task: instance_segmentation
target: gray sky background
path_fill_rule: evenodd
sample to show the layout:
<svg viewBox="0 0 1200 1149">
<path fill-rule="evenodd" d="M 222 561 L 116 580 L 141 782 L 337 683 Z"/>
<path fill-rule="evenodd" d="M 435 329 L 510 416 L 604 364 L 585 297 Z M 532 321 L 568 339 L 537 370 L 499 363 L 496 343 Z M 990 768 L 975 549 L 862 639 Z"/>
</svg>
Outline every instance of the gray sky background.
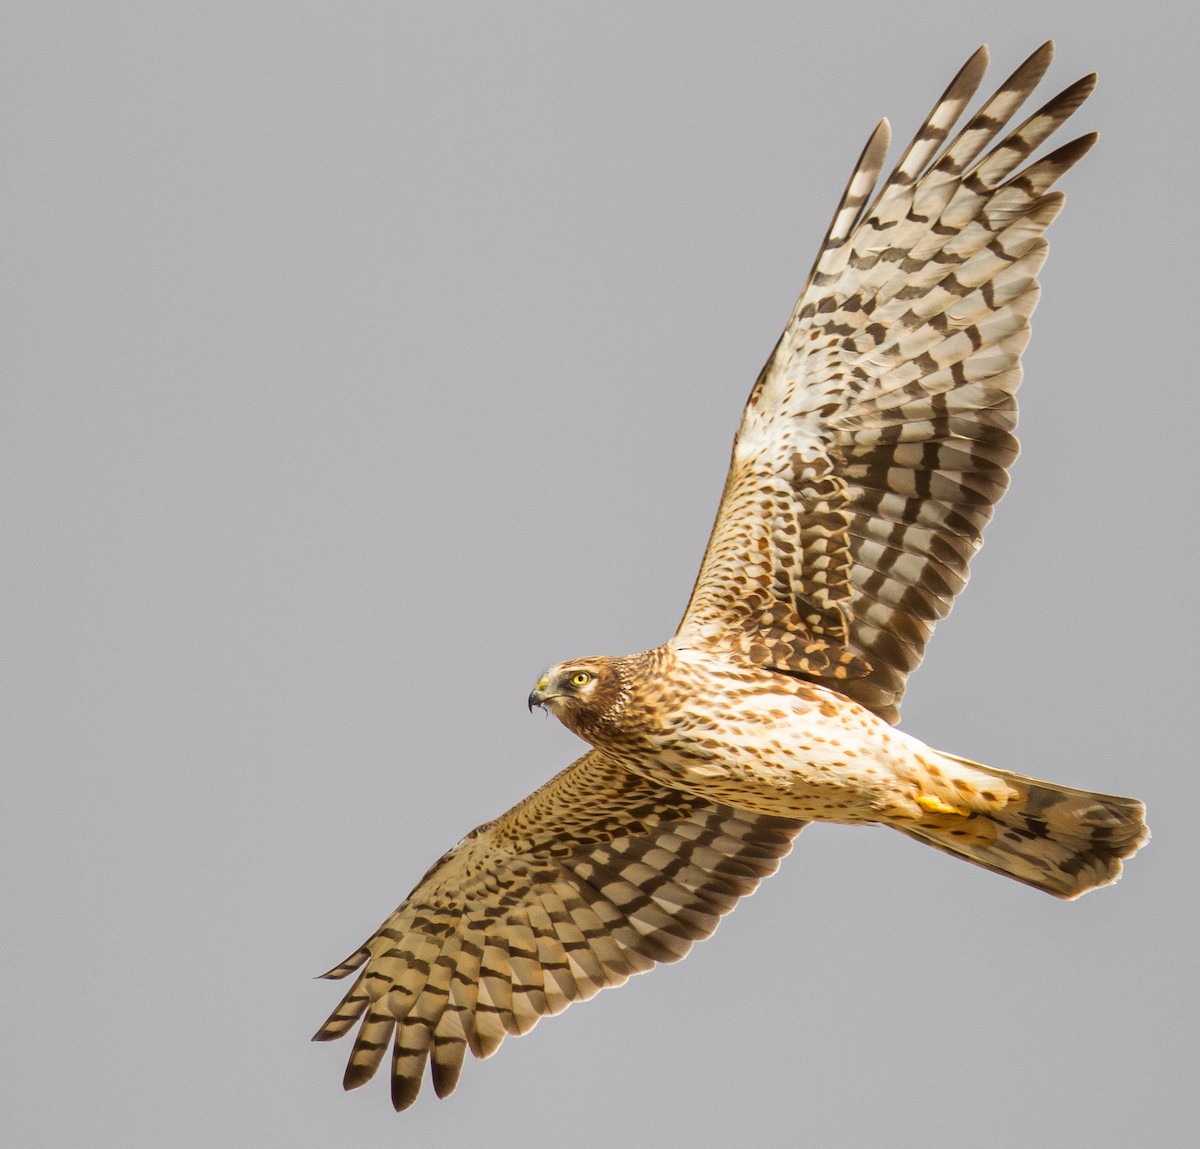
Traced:
<svg viewBox="0 0 1200 1149">
<path fill-rule="evenodd" d="M 1196 587 L 1196 382 L 1186 364 L 1196 328 L 1196 21 L 1181 5 L 1040 3 L 665 5 L 59 4 L 5 4 L 2 67 L 3 731 L 0 1142 L 16 1146 L 463 1144 L 519 1145 L 1106 1146 L 1186 1143 L 1197 1119 Z M 1155 837 L 1118 886 L 1066 905 L 885 832 L 811 827 L 778 874 L 683 963 L 633 980 L 467 1066 L 457 1095 L 393 1115 L 382 1081 L 346 1097 L 339 1083 L 349 1043 L 309 1044 L 340 988 L 311 979 L 359 944 L 443 850 L 565 766 L 580 747 L 562 727 L 527 715 L 523 699 L 543 666 L 575 654 L 637 651 L 669 637 L 685 602 L 714 512 L 740 407 L 794 300 L 852 163 L 879 115 L 905 140 L 970 51 L 989 41 L 996 83 L 1050 35 L 1060 50 L 1042 97 L 1096 68 L 1102 86 L 1072 124 L 1103 139 L 1066 181 L 1022 390 L 1024 453 L 966 592 L 911 684 L 903 725 L 932 744 L 997 766 L 1146 799 Z"/>
</svg>

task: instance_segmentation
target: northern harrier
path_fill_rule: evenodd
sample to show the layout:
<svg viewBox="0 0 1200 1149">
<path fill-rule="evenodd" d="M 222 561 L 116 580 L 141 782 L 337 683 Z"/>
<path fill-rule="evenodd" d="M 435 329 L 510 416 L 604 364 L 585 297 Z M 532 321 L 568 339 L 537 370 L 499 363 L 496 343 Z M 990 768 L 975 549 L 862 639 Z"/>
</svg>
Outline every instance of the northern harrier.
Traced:
<svg viewBox="0 0 1200 1149">
<path fill-rule="evenodd" d="M 1064 899 L 1113 881 L 1147 836 L 1142 803 L 1041 782 L 942 753 L 895 729 L 902 692 L 937 621 L 948 614 L 1017 454 L 1015 394 L 1047 244 L 1043 234 L 1064 200 L 1050 188 L 1095 142 L 1085 134 L 1032 163 L 1027 159 L 1092 92 L 1094 75 L 1072 84 L 994 146 L 992 142 L 1040 80 L 1053 54 L 1049 43 L 1033 54 L 943 148 L 987 68 L 982 47 L 961 70 L 872 199 L 891 135 L 886 119 L 873 132 L 845 191 L 796 308 L 750 394 L 707 552 L 679 630 L 666 645 L 628 657 L 588 657 L 547 670 L 530 696 L 593 747 L 582 758 L 501 817 L 474 830 L 438 861 L 377 933 L 326 977 L 358 976 L 316 1038 L 337 1039 L 359 1025 L 344 1081 L 346 1089 L 366 1083 L 391 1047 L 392 1101 L 398 1110 L 414 1103 L 427 1060 L 438 1096 L 455 1089 L 467 1049 L 480 1058 L 540 1020 L 660 962 L 677 960 L 780 863 L 807 820 L 881 824 Z"/>
</svg>

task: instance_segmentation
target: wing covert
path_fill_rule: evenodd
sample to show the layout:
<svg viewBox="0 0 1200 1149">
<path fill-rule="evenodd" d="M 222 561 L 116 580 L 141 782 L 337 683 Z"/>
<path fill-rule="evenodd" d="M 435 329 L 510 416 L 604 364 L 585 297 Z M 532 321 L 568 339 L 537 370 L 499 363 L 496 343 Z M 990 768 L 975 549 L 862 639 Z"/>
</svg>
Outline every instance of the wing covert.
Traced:
<svg viewBox="0 0 1200 1149">
<path fill-rule="evenodd" d="M 594 749 L 498 819 L 479 827 L 441 858 L 373 936 L 325 977 L 340 978 L 359 971 L 347 994 L 313 1039 L 332 1040 L 359 1026 L 343 1084 L 352 1089 L 371 1079 L 391 1047 L 392 1104 L 403 1110 L 415 1101 L 427 1061 L 438 1097 L 454 1091 L 467 1050 L 482 1058 L 494 1053 L 506 1035 L 526 1033 L 540 1020 L 658 963 L 678 960 L 715 929 L 721 917 L 777 868 L 804 822 L 748 814 L 662 787 L 625 770 L 617 761 Z"/>
<path fill-rule="evenodd" d="M 726 486 L 695 588 L 673 644 L 718 648 L 831 686 L 895 723 L 907 676 L 919 664 L 935 623 L 949 613 L 1017 454 L 1015 395 L 1047 244 L 1043 234 L 1064 200 L 1049 188 L 1091 147 L 1095 135 L 1078 138 L 1032 164 L 1027 159 L 1082 103 L 1094 86 L 1094 75 L 1074 83 L 987 150 L 1040 80 L 1053 54 L 1048 42 L 1020 66 L 946 144 L 988 65 L 982 47 L 956 76 L 868 207 L 887 145 L 886 120 L 864 150 L 788 325 L 752 390 L 735 442 Z"/>
</svg>

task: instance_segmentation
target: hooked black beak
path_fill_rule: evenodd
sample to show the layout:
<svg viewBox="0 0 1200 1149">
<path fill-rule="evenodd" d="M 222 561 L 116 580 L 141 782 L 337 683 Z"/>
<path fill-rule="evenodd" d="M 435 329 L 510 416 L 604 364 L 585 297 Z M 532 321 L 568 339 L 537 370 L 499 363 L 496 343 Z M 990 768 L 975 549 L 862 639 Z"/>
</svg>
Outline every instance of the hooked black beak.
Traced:
<svg viewBox="0 0 1200 1149">
<path fill-rule="evenodd" d="M 528 698 L 528 708 L 531 714 L 535 707 L 543 707 L 546 701 L 551 698 L 556 696 L 548 690 L 549 680 L 545 675 L 536 685 Z"/>
</svg>

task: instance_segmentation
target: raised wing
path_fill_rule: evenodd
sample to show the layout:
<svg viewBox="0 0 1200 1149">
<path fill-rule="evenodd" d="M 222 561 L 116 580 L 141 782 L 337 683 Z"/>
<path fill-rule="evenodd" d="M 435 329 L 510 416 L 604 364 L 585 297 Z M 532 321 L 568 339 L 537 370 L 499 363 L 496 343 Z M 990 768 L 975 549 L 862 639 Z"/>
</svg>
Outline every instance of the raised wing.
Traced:
<svg viewBox="0 0 1200 1149">
<path fill-rule="evenodd" d="M 936 621 L 948 614 L 1017 454 L 1015 393 L 1047 245 L 1043 232 L 1061 208 L 1063 196 L 1049 187 L 1089 149 L 1096 136 L 1085 136 L 1022 168 L 1030 155 L 1077 109 L 1095 85 L 1088 76 L 1059 94 L 994 147 L 988 147 L 1040 80 L 1053 56 L 1049 42 L 1031 56 L 975 114 L 948 147 L 942 147 L 987 70 L 987 49 L 981 48 L 957 75 L 869 206 L 889 141 L 887 121 L 880 123 L 859 160 L 792 317 L 753 389 L 735 440 L 729 476 L 698 579 L 674 644 L 715 648 L 829 685 L 895 723 L 907 676 L 918 665 Z"/>
<path fill-rule="evenodd" d="M 391 1045 L 392 1101 L 398 1111 L 415 1102 L 427 1060 L 437 1096 L 445 1097 L 456 1087 L 467 1048 L 480 1059 L 494 1053 L 506 1035 L 527 1033 L 538 1021 L 658 963 L 682 959 L 694 941 L 709 937 L 724 914 L 776 869 L 805 822 L 744 813 L 660 786 L 634 775 L 606 755 L 593 750 L 501 817 L 476 829 L 435 864 L 409 897 L 366 943 L 324 977 L 341 978 L 362 967 L 348 992 L 313 1040 L 334 1040 L 360 1024 L 343 1083 L 350 1090 L 371 1079 Z"/>
</svg>

